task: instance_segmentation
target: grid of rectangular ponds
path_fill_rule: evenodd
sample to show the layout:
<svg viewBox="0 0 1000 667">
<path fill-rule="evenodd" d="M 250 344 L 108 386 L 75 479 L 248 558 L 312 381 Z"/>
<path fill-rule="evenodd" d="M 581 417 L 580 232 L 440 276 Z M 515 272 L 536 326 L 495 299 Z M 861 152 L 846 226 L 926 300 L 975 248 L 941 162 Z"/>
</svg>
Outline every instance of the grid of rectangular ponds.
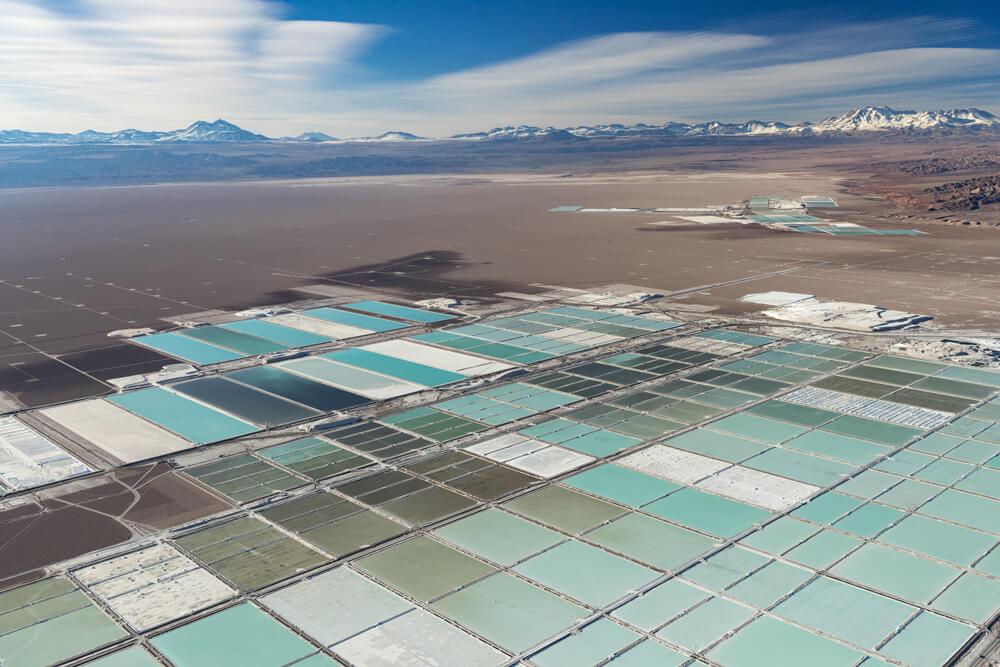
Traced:
<svg viewBox="0 0 1000 667">
<path fill-rule="evenodd" d="M 584 396 L 548 390 L 525 383 L 515 383 L 382 418 L 383 423 L 361 422 L 331 430 L 323 435 L 261 450 L 259 460 L 249 456 L 237 457 L 187 470 L 191 475 L 237 502 L 255 501 L 277 491 L 291 489 L 316 479 L 368 466 L 372 459 L 386 460 L 460 437 L 577 402 Z M 619 431 L 652 437 L 684 425 L 679 422 L 667 422 L 653 416 L 619 410 L 614 413 L 626 418 L 614 420 L 602 415 L 611 428 L 600 429 L 572 419 L 575 413 L 556 419 L 545 418 L 515 434 L 491 439 L 469 450 L 535 476 L 550 477 L 615 452 L 638 445 L 642 440 Z M 634 382 L 659 377 L 654 373 L 632 371 L 626 367 L 602 366 L 618 374 L 607 387 L 620 390 L 622 382 Z M 691 401 L 678 401 L 675 408 L 684 420 L 713 413 L 714 408 Z M 681 352 L 691 364 L 720 358 L 716 355 L 671 348 L 672 357 Z M 716 402 L 718 389 L 703 385 L 705 403 Z M 707 332 L 695 340 L 713 344 L 715 332 Z M 671 366 L 658 369 L 663 373 L 687 365 L 670 362 Z M 748 348 L 746 344 L 729 342 L 724 345 Z M 753 400 L 753 394 L 740 394 L 744 401 Z M 761 344 L 771 340 L 759 338 L 751 342 Z M 319 474 L 301 474 L 305 471 L 319 469 Z M 664 427 L 649 431 L 650 423 Z M 274 463 L 282 464 L 287 470 L 281 471 Z M 629 362 L 641 356 L 630 355 Z"/>
<path fill-rule="evenodd" d="M 317 308 L 298 313 L 240 320 L 216 325 L 205 325 L 139 336 L 130 339 L 135 343 L 194 364 L 209 365 L 259 355 L 269 354 L 295 348 L 304 348 L 367 335 L 403 329 L 411 326 L 433 324 L 455 319 L 454 315 L 378 301 L 361 301 L 346 304 L 341 308 Z"/>
<path fill-rule="evenodd" d="M 129 462 L 251 434 L 259 430 L 316 418 L 331 412 L 360 407 L 378 399 L 390 398 L 513 368 L 507 364 L 411 342 L 400 341 L 342 350 L 272 366 L 256 366 L 127 392 L 77 405 L 72 414 L 61 415 L 61 425 L 118 458 Z M 86 468 L 53 445 L 48 452 L 39 450 L 42 438 L 18 441 L 44 458 L 29 470 L 19 464 L 24 454 L 7 443 L 6 435 L 0 444 L 0 479 L 7 477 L 22 486 L 30 483 L 26 473 L 33 472 L 34 485 L 87 472 Z M 111 409 L 154 432 L 154 442 L 141 447 L 130 443 L 128 438 L 93 430 L 94 417 Z M 14 419 L 11 434 L 30 431 Z M 434 365 L 412 361 L 427 354 Z M 9 451 L 13 454 L 8 465 L 3 457 Z M 38 470 L 43 462 L 48 469 Z"/>
<path fill-rule="evenodd" d="M 330 654 L 355 664 L 439 663 L 499 666 L 518 658 L 535 665 L 663 665 L 944 664 L 997 616 L 1000 595 L 1000 374 L 892 357 L 865 360 L 862 353 L 826 345 L 791 343 L 736 361 L 704 356 L 713 348 L 683 341 L 685 347 L 651 346 L 582 364 L 536 384 L 533 377 L 472 395 L 476 400 L 417 409 L 187 470 L 223 493 L 263 498 L 269 492 L 349 472 L 346 481 L 180 537 L 174 544 L 236 591 L 254 591 L 292 577 L 294 583 L 153 637 L 151 646 L 172 665 L 331 664 Z M 554 446 L 587 459 L 552 475 L 551 458 L 519 467 L 517 461 Z M 258 628 L 269 647 L 251 664 L 245 627 Z M 741 343 L 724 330 L 699 337 L 749 349 L 772 339 Z M 97 648 L 98 635 L 84 649 L 54 636 L 52 650 L 71 655 Z M 461 446 L 414 459 L 405 454 L 460 438 Z M 0 593 L 0 610 L 19 608 L 17 590 Z M 502 453 L 528 441 L 543 447 L 514 457 Z M 338 558 L 345 563 L 301 578 L 295 575 Z M 135 646 L 134 659 L 157 663 Z"/>
<path fill-rule="evenodd" d="M 76 404 L 73 413 L 60 420 L 62 428 L 79 434 L 86 440 L 128 462 L 252 434 L 262 429 L 320 417 L 332 411 L 359 407 L 371 402 L 370 398 L 269 366 L 257 366 L 212 376 L 197 378 L 125 392 L 106 398 Z M 93 419 L 109 409 L 118 409 L 170 438 L 164 449 L 131 447 L 127 439 L 93 430 Z"/>
<path fill-rule="evenodd" d="M 479 323 L 449 328 L 413 336 L 412 340 L 464 351 L 491 358 L 523 364 L 539 362 L 592 348 L 678 327 L 681 323 L 650 316 L 635 316 L 568 306 L 560 306 L 537 311 L 490 319 Z"/>
<path fill-rule="evenodd" d="M 129 463 L 252 434 L 260 430 L 316 418 L 334 411 L 344 410 L 514 368 L 506 362 L 398 338 L 360 348 L 348 348 L 267 366 L 257 366 L 127 392 L 42 413 L 64 430 L 106 452 L 112 459 Z M 359 301 L 338 308 L 321 308 L 143 337 L 177 341 L 181 347 L 163 350 L 198 363 L 228 361 L 245 356 L 373 333 L 399 330 L 414 325 L 435 324 L 454 319 L 453 315 L 377 301 Z M 23 436 L 31 430 L 15 419 L 3 429 L 19 442 L 0 441 L 0 480 L 0 489 L 23 489 L 89 472 L 88 468 L 54 444 L 43 451 L 44 438 Z M 618 334 L 641 335 L 677 326 L 656 317 L 639 317 L 571 307 L 543 315 L 550 318 L 568 318 L 587 327 L 600 320 L 604 328 L 619 328 Z M 624 337 L 562 328 L 557 335 L 584 336 L 590 345 L 620 340 Z M 239 489 L 236 498 L 247 499 L 255 492 Z M 212 355 L 204 356 L 190 350 L 213 348 Z M 112 417 L 121 433 L 110 428 Z"/>
<path fill-rule="evenodd" d="M 585 396 L 544 389 L 530 378 L 526 383 L 517 382 L 381 418 L 383 423 L 364 421 L 333 429 L 321 435 L 261 450 L 257 460 L 247 455 L 188 469 L 188 473 L 236 502 L 252 502 L 278 491 L 296 488 L 314 480 L 365 467 L 375 460 L 388 460 L 445 442 L 578 402 Z M 666 422 L 652 416 L 623 411 L 633 418 L 614 421 L 609 429 L 599 429 L 563 416 L 554 420 L 543 416 L 540 422 L 512 435 L 488 440 L 468 450 L 538 477 L 549 477 L 641 443 L 643 439 L 618 432 L 632 432 L 651 423 L 665 426 L 652 432 L 642 431 L 639 435 L 655 436 L 684 425 L 678 422 Z M 661 373 L 718 358 L 722 355 L 659 346 L 655 352 L 685 357 L 687 363 L 669 362 L 670 366 L 657 369 Z M 614 373 L 614 383 L 606 383 L 610 389 L 621 389 L 622 384 L 658 378 L 658 373 L 640 372 L 612 365 L 601 365 Z M 727 333 L 709 331 L 694 339 L 695 346 L 703 351 L 707 346 L 722 347 L 728 352 L 747 350 L 751 345 L 730 340 L 721 343 L 713 337 Z M 683 419 L 714 411 L 709 405 L 679 401 Z M 719 390 L 704 386 L 710 404 Z M 757 346 L 773 339 L 759 337 L 746 339 Z M 511 447 L 511 436 L 523 444 Z M 741 394 L 747 400 L 753 400 L 753 394 Z M 306 470 L 317 470 L 318 474 L 302 474 Z M 630 355 L 630 362 L 642 355 Z M 612 362 L 622 355 L 612 355 Z"/>
</svg>

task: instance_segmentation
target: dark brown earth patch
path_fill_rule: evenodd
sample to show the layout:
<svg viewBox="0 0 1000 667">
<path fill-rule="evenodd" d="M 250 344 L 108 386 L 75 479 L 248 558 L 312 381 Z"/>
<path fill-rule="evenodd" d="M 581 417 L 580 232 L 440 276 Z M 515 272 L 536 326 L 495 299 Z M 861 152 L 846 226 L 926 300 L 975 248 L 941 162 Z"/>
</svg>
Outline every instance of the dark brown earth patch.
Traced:
<svg viewBox="0 0 1000 667">
<path fill-rule="evenodd" d="M 8 581 L 44 567 L 128 540 L 136 534 L 165 529 L 228 509 L 230 505 L 174 472 L 167 463 L 155 463 L 123 469 L 100 477 L 72 482 L 60 488 L 40 492 L 37 500 L 0 511 L 0 588 L 8 587 Z"/>
</svg>

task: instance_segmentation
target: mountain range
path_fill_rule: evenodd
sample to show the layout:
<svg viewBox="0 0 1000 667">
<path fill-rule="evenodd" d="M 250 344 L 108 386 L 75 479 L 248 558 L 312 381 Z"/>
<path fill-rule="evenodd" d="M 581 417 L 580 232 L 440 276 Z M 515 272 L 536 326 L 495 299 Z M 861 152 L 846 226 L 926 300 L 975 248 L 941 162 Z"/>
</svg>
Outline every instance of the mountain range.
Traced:
<svg viewBox="0 0 1000 667">
<path fill-rule="evenodd" d="M 791 125 L 777 121 L 765 121 L 753 120 L 741 123 L 708 122 L 696 124 L 669 122 L 661 125 L 639 124 L 607 124 L 563 128 L 524 126 L 500 127 L 484 132 L 454 135 L 449 139 L 477 141 L 487 140 L 498 141 L 537 138 L 569 140 L 583 138 L 614 137 L 657 137 L 754 136 L 766 135 L 779 136 L 805 136 L 875 132 L 913 133 L 947 129 L 1000 129 L 1000 118 L 988 112 L 974 108 L 933 111 L 899 111 L 882 106 L 856 108 L 842 115 L 829 117 L 817 123 L 803 123 Z"/>
<path fill-rule="evenodd" d="M 74 134 L 67 133 L 33 132 L 18 130 L 0 130 L 0 144 L 54 144 L 59 145 L 102 144 L 133 145 L 168 143 L 243 143 L 268 142 L 273 140 L 265 136 L 250 132 L 224 120 L 219 119 L 213 122 L 198 121 L 182 129 L 164 132 L 127 129 L 114 132 L 101 132 L 89 130 Z"/>
<path fill-rule="evenodd" d="M 520 125 L 495 128 L 487 131 L 452 135 L 438 140 L 451 141 L 508 141 L 531 140 L 568 141 L 597 138 L 632 137 L 785 136 L 805 136 L 851 134 L 872 132 L 895 133 L 920 133 L 939 130 L 1000 130 L 1000 118 L 988 112 L 974 108 L 933 111 L 899 111 L 883 106 L 868 106 L 854 109 L 842 115 L 829 117 L 817 123 L 786 124 L 778 121 L 749 121 L 741 123 L 708 122 L 695 124 L 672 122 L 661 124 L 606 124 L 561 128 Z M 338 139 L 321 132 L 307 132 L 294 137 L 272 138 L 246 130 L 220 118 L 214 122 L 198 121 L 182 129 L 170 131 L 145 131 L 130 129 L 113 132 L 84 131 L 79 133 L 32 132 L 14 129 L 0 131 L 0 145 L 80 145 L 85 144 L 140 145 L 183 143 L 383 143 L 429 141 L 435 140 L 400 131 L 393 131 L 370 137 Z"/>
</svg>

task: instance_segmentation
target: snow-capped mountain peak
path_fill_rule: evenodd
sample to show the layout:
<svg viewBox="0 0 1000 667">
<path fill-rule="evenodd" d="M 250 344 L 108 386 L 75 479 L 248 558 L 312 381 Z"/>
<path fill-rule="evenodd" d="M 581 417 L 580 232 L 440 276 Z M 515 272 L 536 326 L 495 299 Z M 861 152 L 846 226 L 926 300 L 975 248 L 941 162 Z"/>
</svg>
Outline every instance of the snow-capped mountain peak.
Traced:
<svg viewBox="0 0 1000 667">
<path fill-rule="evenodd" d="M 954 119 L 964 120 L 971 124 L 978 125 L 995 125 L 1000 124 L 1000 118 L 991 113 L 975 108 L 964 108 L 960 109 L 952 109 L 940 112 Z"/>
<path fill-rule="evenodd" d="M 270 141 L 268 137 L 250 132 L 222 119 L 218 119 L 212 122 L 198 121 L 183 129 L 165 133 L 155 141 L 162 142 L 173 142 L 177 141 L 192 142 L 233 142 L 246 143 L 264 141 Z"/>
<path fill-rule="evenodd" d="M 643 123 L 628 125 L 618 123 L 571 127 L 562 129 L 549 126 L 543 127 L 525 125 L 501 127 L 482 132 L 452 135 L 449 140 L 481 140 L 504 141 L 523 139 L 532 139 L 565 140 L 579 138 L 585 139 L 607 137 L 645 137 L 664 136 L 668 137 L 697 136 L 725 136 L 771 134 L 779 134 L 785 132 L 790 126 L 774 121 L 750 121 L 743 123 L 723 123 L 714 121 L 695 125 L 673 122 L 656 125 Z"/>
<path fill-rule="evenodd" d="M 503 141 L 523 139 L 550 138 L 573 139 L 573 128 L 563 129 L 525 125 L 497 127 L 487 131 L 452 135 L 449 139 L 455 140 L 476 141 L 480 140 Z"/>
<path fill-rule="evenodd" d="M 362 137 L 342 140 L 346 142 L 370 143 L 375 142 L 396 142 L 419 141 L 428 141 L 428 138 L 419 136 L 408 132 L 398 131 L 389 131 L 376 136 Z"/>
<path fill-rule="evenodd" d="M 790 126 L 777 121 L 766 121 L 753 120 L 741 123 L 722 123 L 716 121 L 688 126 L 688 130 L 683 133 L 687 136 L 699 136 L 704 135 L 717 136 L 762 135 L 781 134 L 786 132 Z"/>
<path fill-rule="evenodd" d="M 317 131 L 307 131 L 309 132 L 304 132 L 294 137 L 283 138 L 283 140 L 305 142 L 328 142 L 337 141 L 336 138 L 323 132 Z"/>
<path fill-rule="evenodd" d="M 993 126 L 1000 125 L 1000 120 L 992 114 L 975 108 L 932 111 L 897 110 L 884 106 L 868 106 L 854 109 L 842 115 L 829 117 L 808 128 L 813 133 L 882 131 L 901 130 L 906 131 L 977 126 Z"/>
</svg>

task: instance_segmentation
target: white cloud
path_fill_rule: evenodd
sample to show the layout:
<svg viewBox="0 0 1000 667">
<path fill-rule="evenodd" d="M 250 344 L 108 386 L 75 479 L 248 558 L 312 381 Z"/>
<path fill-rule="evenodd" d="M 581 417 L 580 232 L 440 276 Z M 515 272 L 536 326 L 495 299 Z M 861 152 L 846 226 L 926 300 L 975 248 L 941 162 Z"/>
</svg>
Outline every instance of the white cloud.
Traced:
<svg viewBox="0 0 1000 667">
<path fill-rule="evenodd" d="M 228 116 L 237 120 L 259 113 L 294 118 L 297 104 L 308 103 L 315 76 L 331 67 L 344 66 L 383 31 L 381 27 L 354 23 L 283 20 L 277 5 L 256 0 L 84 0 L 72 14 L 45 9 L 21 0 L 0 0 L 0 126 L 11 127 L 74 129 L 119 129 L 122 123 L 156 129 L 181 125 L 195 119 Z"/>
<path fill-rule="evenodd" d="M 548 91 L 552 89 L 602 84 L 648 72 L 696 65 L 704 59 L 769 45 L 773 40 L 762 36 L 734 34 L 645 32 L 641 33 L 619 33 L 572 42 L 541 53 L 512 61 L 442 76 L 429 81 L 424 85 L 430 92 L 498 93 L 528 90 Z"/>
<path fill-rule="evenodd" d="M 974 28 L 968 21 L 923 18 L 826 26 L 809 30 L 774 27 L 770 31 L 616 33 L 565 43 L 522 57 L 408 82 L 371 81 L 362 74 L 363 55 L 390 28 L 356 23 L 286 20 L 282 6 L 267 0 L 81 0 L 69 12 L 45 8 L 30 0 L 0 0 L 0 127 L 62 130 L 139 128 L 168 130 L 198 119 L 224 117 L 259 132 L 281 134 L 316 128 L 343 137 L 399 129 L 437 136 L 516 123 L 567 125 L 598 122 L 770 118 L 792 121 L 820 117 L 858 103 L 884 103 L 926 107 L 1000 104 L 1000 50 L 960 48 Z"/>
<path fill-rule="evenodd" d="M 946 49 L 902 49 L 747 68 L 739 67 L 689 72 L 677 77 L 647 79 L 617 91 L 616 99 L 630 108 L 649 112 L 666 107 L 687 116 L 707 107 L 723 110 L 724 116 L 746 117 L 746 110 L 763 105 L 780 105 L 790 99 L 810 98 L 818 108 L 838 110 L 837 101 L 843 94 L 859 91 L 867 92 L 872 103 L 882 103 L 878 98 L 882 90 L 901 86 L 915 88 L 932 81 L 955 79 L 1000 66 L 1000 50 L 950 48 Z"/>
<path fill-rule="evenodd" d="M 468 131 L 504 122 L 562 126 L 598 122 L 688 120 L 745 120 L 765 111 L 770 118 L 789 107 L 814 115 L 845 110 L 843 98 L 852 94 L 867 94 L 867 103 L 882 103 L 883 92 L 901 100 L 901 89 L 927 100 L 928 86 L 936 90 L 938 102 L 946 103 L 949 92 L 959 83 L 1000 70 L 1000 49 L 905 48 L 916 43 L 946 41 L 968 28 L 965 21 L 930 25 L 925 20 L 909 19 L 900 22 L 838 26 L 800 36 L 766 38 L 753 35 L 706 33 L 628 33 L 586 40 L 508 62 L 451 74 L 415 85 L 406 94 L 416 112 L 410 115 L 414 126 L 424 118 L 447 117 L 452 124 L 442 131 Z M 794 122 L 802 117 L 783 117 Z"/>
</svg>

